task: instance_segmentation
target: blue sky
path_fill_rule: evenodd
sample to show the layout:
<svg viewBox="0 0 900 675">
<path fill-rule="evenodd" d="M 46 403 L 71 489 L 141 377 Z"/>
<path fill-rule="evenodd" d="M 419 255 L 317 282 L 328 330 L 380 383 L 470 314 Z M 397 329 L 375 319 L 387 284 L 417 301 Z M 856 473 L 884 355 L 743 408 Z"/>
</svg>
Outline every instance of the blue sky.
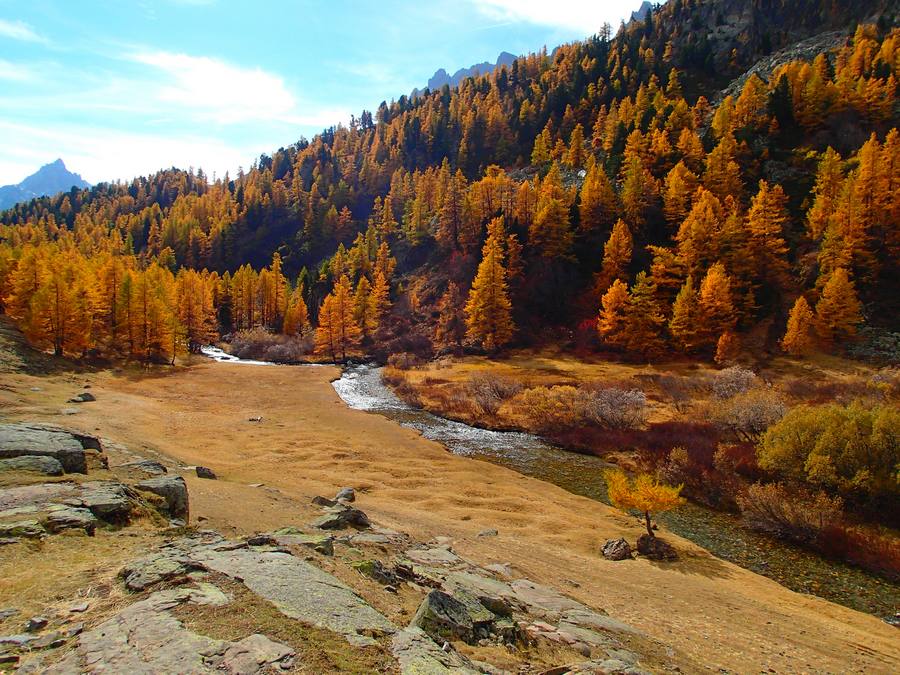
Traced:
<svg viewBox="0 0 900 675">
<path fill-rule="evenodd" d="M 607 20 L 614 26 L 640 4 L 639 0 L 383 0 L 379 2 L 294 0 L 0 0 L 0 185 L 17 182 L 43 164 L 60 157 L 90 182 L 129 178 L 169 166 L 201 167 L 210 174 L 249 166 L 255 158 L 350 117 L 424 85 L 438 67 L 454 70 L 497 57 L 501 50 L 519 54 L 589 36 Z"/>
</svg>

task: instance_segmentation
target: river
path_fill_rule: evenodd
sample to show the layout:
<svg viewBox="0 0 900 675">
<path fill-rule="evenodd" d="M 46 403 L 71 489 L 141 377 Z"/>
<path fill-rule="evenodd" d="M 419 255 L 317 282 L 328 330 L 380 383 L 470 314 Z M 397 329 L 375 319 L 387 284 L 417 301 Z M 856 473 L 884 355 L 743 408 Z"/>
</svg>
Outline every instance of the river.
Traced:
<svg viewBox="0 0 900 675">
<path fill-rule="evenodd" d="M 602 471 L 611 465 L 598 457 L 569 452 L 555 446 L 532 434 L 486 430 L 443 418 L 405 403 L 382 382 L 381 368 L 369 365 L 350 366 L 333 385 L 337 393 L 350 407 L 379 414 L 420 432 L 424 437 L 439 442 L 456 454 L 489 461 L 554 484 L 573 493 L 608 503 Z M 900 585 L 743 527 L 736 516 L 689 503 L 672 512 L 660 515 L 658 520 L 673 532 L 702 546 L 717 556 L 775 580 L 794 591 L 813 594 L 843 605 L 881 617 L 893 616 L 900 608 Z"/>
</svg>

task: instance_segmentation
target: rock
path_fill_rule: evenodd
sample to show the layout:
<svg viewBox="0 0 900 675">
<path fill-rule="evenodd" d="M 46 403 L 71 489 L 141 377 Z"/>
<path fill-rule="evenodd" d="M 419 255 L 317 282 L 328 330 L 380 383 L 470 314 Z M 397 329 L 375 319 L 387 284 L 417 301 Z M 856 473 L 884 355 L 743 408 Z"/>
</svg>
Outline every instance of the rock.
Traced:
<svg viewBox="0 0 900 675">
<path fill-rule="evenodd" d="M 65 633 L 67 638 L 75 637 L 75 636 L 79 635 L 84 631 L 85 625 L 82 621 L 77 623 L 73 624 L 67 628 Z"/>
<path fill-rule="evenodd" d="M 165 474 L 168 472 L 166 467 L 158 461 L 152 460 L 140 460 L 120 465 L 121 468 L 131 471 L 137 471 L 150 476 L 160 476 Z"/>
<path fill-rule="evenodd" d="M 448 566 L 460 563 L 461 559 L 451 551 L 445 548 L 431 548 L 427 549 L 412 549 L 405 552 L 406 556 L 415 562 L 426 565 L 444 565 Z"/>
<path fill-rule="evenodd" d="M 652 559 L 657 560 L 671 561 L 677 559 L 677 553 L 671 545 L 657 537 L 644 534 L 639 537 L 637 544 L 637 549 L 640 554 Z"/>
<path fill-rule="evenodd" d="M 295 654 L 294 650 L 283 644 L 275 642 L 260 634 L 252 634 L 229 647 L 224 653 L 220 668 L 229 673 L 255 673 L 268 671 L 267 666 L 276 665 L 281 669 L 286 670 L 292 666 Z"/>
<path fill-rule="evenodd" d="M 60 414 L 63 415 L 72 415 L 79 414 L 81 411 L 75 408 L 64 408 L 60 410 Z"/>
<path fill-rule="evenodd" d="M 315 496 L 312 500 L 312 504 L 325 507 L 332 507 L 336 505 L 335 501 L 322 496 Z"/>
<path fill-rule="evenodd" d="M 498 531 L 492 528 L 490 529 L 486 529 L 481 531 L 476 535 L 479 537 L 493 537 L 498 536 Z"/>
<path fill-rule="evenodd" d="M 56 533 L 64 530 L 77 529 L 81 529 L 90 536 L 94 534 L 98 520 L 91 511 L 87 509 L 75 507 L 67 507 L 60 505 L 60 508 L 53 509 L 45 519 L 44 525 L 48 531 Z"/>
<path fill-rule="evenodd" d="M 379 560 L 367 560 L 350 563 L 352 567 L 362 574 L 382 584 L 392 585 L 400 583 L 400 579 L 396 574 L 386 567 Z"/>
<path fill-rule="evenodd" d="M 8 472 L 12 471 L 37 473 L 50 476 L 59 476 L 64 473 L 62 465 L 56 458 L 48 456 L 36 456 L 25 455 L 21 456 L 4 459 L 0 459 L 0 472 Z"/>
<path fill-rule="evenodd" d="M 149 556 L 129 563 L 119 571 L 119 577 L 123 579 L 127 590 L 134 592 L 140 592 L 157 583 L 185 576 L 191 571 L 202 571 L 206 569 L 203 565 L 176 551 Z"/>
<path fill-rule="evenodd" d="M 78 485 L 75 495 L 64 500 L 66 504 L 88 509 L 97 517 L 108 522 L 123 523 L 129 519 L 134 503 L 131 494 L 124 484 L 114 481 L 93 481 Z"/>
<path fill-rule="evenodd" d="M 44 527 L 36 520 L 23 520 L 14 522 L 0 523 L 0 537 L 13 537 L 38 538 L 46 534 Z"/>
<path fill-rule="evenodd" d="M 287 553 L 257 551 L 250 549 L 220 551 L 207 548 L 192 550 L 191 556 L 211 570 L 239 580 L 252 592 L 270 602 L 286 616 L 341 634 L 354 646 L 375 645 L 373 637 L 393 633 L 396 629 L 391 622 L 364 601 L 350 588 L 328 573 Z"/>
<path fill-rule="evenodd" d="M 88 601 L 83 601 L 72 604 L 68 608 L 68 613 L 82 613 L 88 610 L 90 605 Z"/>
<path fill-rule="evenodd" d="M 275 543 L 281 546 L 303 546 L 312 549 L 318 553 L 328 556 L 334 556 L 334 537 L 330 535 L 295 533 L 290 532 L 282 534 L 282 530 L 274 532 L 274 537 Z M 295 528 L 283 528 L 289 530 L 295 530 Z"/>
<path fill-rule="evenodd" d="M 602 548 L 602 554 L 607 560 L 619 561 L 631 558 L 631 554 L 632 550 L 628 542 L 623 538 L 617 539 L 610 539 L 605 542 Z"/>
<path fill-rule="evenodd" d="M 217 478 L 216 474 L 210 469 L 206 467 L 202 466 L 197 466 L 195 470 L 198 478 L 216 480 Z"/>
<path fill-rule="evenodd" d="M 170 516 L 187 520 L 189 516 L 189 503 L 187 487 L 184 479 L 179 476 L 171 477 L 166 476 L 148 479 L 137 483 L 133 486 L 139 490 L 155 494 L 165 499 Z"/>
<path fill-rule="evenodd" d="M 59 675 L 73 673 L 230 673 L 251 674 L 289 667 L 294 653 L 289 647 L 274 642 L 260 635 L 253 635 L 236 642 L 217 640 L 190 631 L 168 611 L 185 603 L 217 606 L 227 602 L 227 598 L 216 588 L 207 584 L 194 588 L 171 589 L 154 593 L 147 598 L 127 607 L 108 620 L 79 636 L 77 646 L 43 672 Z"/>
<path fill-rule="evenodd" d="M 33 642 L 29 644 L 29 648 L 38 649 L 58 648 L 65 644 L 65 640 L 62 633 L 54 631 L 41 636 Z"/>
<path fill-rule="evenodd" d="M 367 528 L 370 526 L 370 522 L 365 513 L 358 509 L 351 507 L 341 505 L 337 505 L 328 509 L 326 514 L 312 522 L 312 526 L 321 529 L 344 529 L 348 527 Z"/>
<path fill-rule="evenodd" d="M 474 596 L 458 593 L 451 595 L 440 590 L 431 590 L 421 603 L 410 625 L 418 627 L 434 639 L 458 639 L 470 644 L 476 644 L 479 639 L 486 638 L 491 634 L 496 615 L 479 603 Z"/>
<path fill-rule="evenodd" d="M 0 665 L 7 665 L 14 666 L 18 664 L 20 660 L 20 656 L 16 654 L 10 653 L 0 653 Z M 16 672 L 22 672 L 20 669 Z"/>
<path fill-rule="evenodd" d="M 17 538 L 2 537 L 0 540 L 0 546 L 5 546 L 20 543 L 20 540 Z"/>
<path fill-rule="evenodd" d="M 47 618 L 42 616 L 36 616 L 27 620 L 25 627 L 26 632 L 35 632 L 40 630 L 46 627 L 49 622 Z"/>
<path fill-rule="evenodd" d="M 335 497 L 335 501 L 355 502 L 355 490 L 351 487 L 344 487 L 339 491 Z"/>
<path fill-rule="evenodd" d="M 14 634 L 16 635 L 0 636 L 0 645 L 10 645 L 16 647 L 21 647 L 30 643 L 37 639 L 37 636 L 24 634 Z"/>
<path fill-rule="evenodd" d="M 67 473 L 86 473 L 88 464 L 87 455 L 92 454 L 99 455 L 102 449 L 98 439 L 50 425 L 27 423 L 0 424 L 0 460 L 23 456 L 48 456 L 56 459 Z"/>
<path fill-rule="evenodd" d="M 416 627 L 409 627 L 396 633 L 393 638 L 391 648 L 393 654 L 399 663 L 401 675 L 440 675 L 450 673 L 457 675 L 475 675 L 483 672 L 470 661 L 447 645 L 447 650 L 442 649 L 423 631 Z"/>
<path fill-rule="evenodd" d="M 67 400 L 67 402 L 72 403 L 77 403 L 92 402 L 96 401 L 96 397 L 92 394 L 88 392 L 82 392 Z"/>
<path fill-rule="evenodd" d="M 14 616 L 20 612 L 17 608 L 4 608 L 0 610 L 0 621 L 4 620 L 13 616 Z"/>
</svg>

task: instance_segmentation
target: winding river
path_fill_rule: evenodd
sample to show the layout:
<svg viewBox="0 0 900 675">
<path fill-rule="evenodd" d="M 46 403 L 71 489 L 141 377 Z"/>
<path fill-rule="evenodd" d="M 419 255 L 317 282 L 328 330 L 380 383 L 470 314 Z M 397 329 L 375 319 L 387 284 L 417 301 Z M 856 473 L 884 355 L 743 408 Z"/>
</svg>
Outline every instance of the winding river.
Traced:
<svg viewBox="0 0 900 675">
<path fill-rule="evenodd" d="M 380 414 L 421 433 L 424 437 L 439 442 L 456 454 L 489 461 L 554 484 L 571 492 L 608 503 L 602 471 L 611 465 L 598 457 L 568 452 L 530 434 L 487 430 L 443 418 L 405 403 L 382 382 L 381 368 L 369 365 L 357 365 L 346 368 L 341 378 L 333 382 L 336 393 L 352 408 Z M 882 617 L 893 616 L 900 608 L 900 585 L 742 527 L 737 517 L 689 503 L 673 512 L 661 515 L 659 519 L 669 530 L 704 547 L 719 557 L 766 576 L 797 592 L 813 594 L 846 606 Z"/>
</svg>

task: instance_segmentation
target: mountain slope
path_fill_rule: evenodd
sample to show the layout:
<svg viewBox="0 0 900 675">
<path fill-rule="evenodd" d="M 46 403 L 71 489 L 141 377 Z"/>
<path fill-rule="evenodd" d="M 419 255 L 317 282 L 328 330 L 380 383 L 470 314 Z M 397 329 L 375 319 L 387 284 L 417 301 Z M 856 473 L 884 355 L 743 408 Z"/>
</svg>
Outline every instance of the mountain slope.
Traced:
<svg viewBox="0 0 900 675">
<path fill-rule="evenodd" d="M 500 54 L 495 62 L 483 62 L 466 68 L 462 68 L 456 71 L 452 76 L 448 74 L 446 70 L 442 68 L 437 71 L 428 81 L 428 88 L 433 91 L 437 90 L 446 85 L 452 88 L 457 86 L 465 79 L 469 77 L 475 77 L 493 72 L 494 70 L 503 66 L 511 66 L 516 59 L 515 55 L 505 51 Z"/>
<path fill-rule="evenodd" d="M 53 162 L 45 165 L 16 185 L 9 185 L 0 187 L 0 210 L 6 209 L 18 203 L 42 196 L 55 194 L 69 190 L 73 187 L 84 189 L 92 187 L 79 174 L 68 171 L 62 159 L 58 159 Z"/>
</svg>

